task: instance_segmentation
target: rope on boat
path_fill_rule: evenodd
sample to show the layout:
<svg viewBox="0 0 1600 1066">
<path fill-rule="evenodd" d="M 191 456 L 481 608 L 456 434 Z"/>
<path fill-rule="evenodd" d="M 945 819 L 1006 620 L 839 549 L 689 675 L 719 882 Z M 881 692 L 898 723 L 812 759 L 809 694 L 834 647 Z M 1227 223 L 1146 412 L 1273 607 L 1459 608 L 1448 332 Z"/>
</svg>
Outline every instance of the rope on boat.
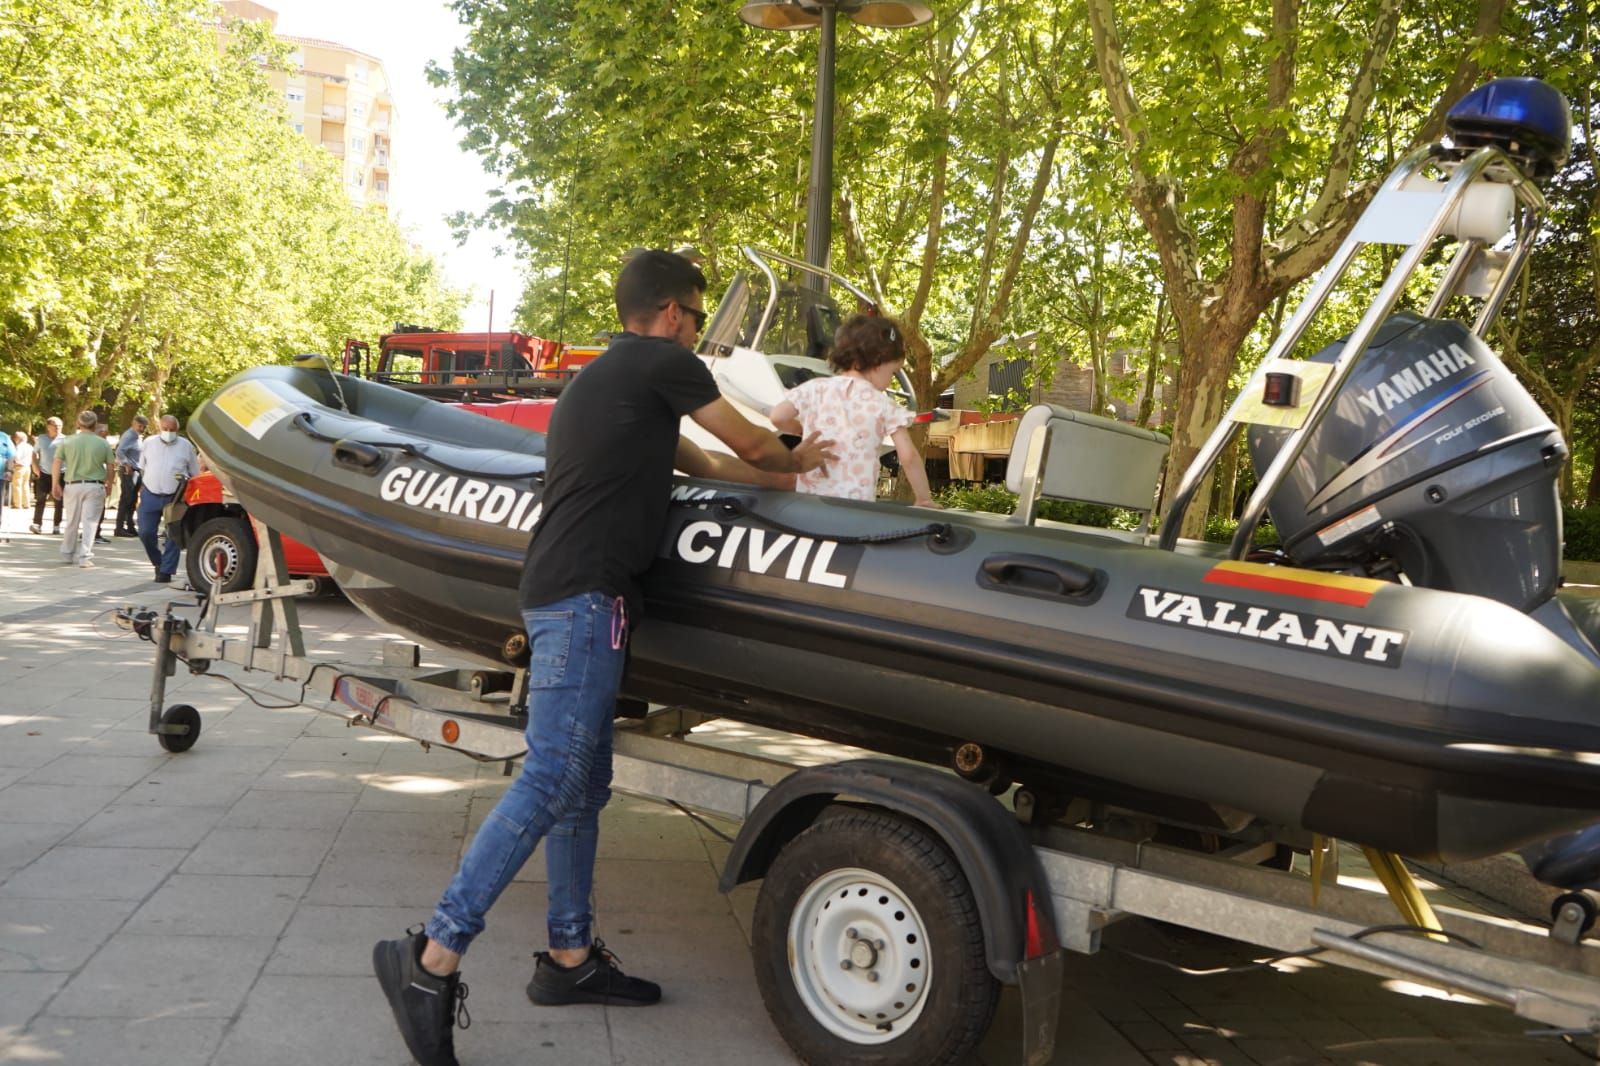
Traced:
<svg viewBox="0 0 1600 1066">
<path fill-rule="evenodd" d="M 460 467 L 431 455 L 425 446 L 406 441 L 364 441 L 343 437 L 335 437 L 317 430 L 313 424 L 314 412 L 301 411 L 292 418 L 292 426 L 315 440 L 332 444 L 349 444 L 382 449 L 392 449 L 408 457 L 421 459 L 451 474 L 488 480 L 499 480 L 510 481 L 544 477 L 546 470 L 542 467 L 534 470 L 506 473 L 501 473 Z"/>
<path fill-rule="evenodd" d="M 714 496 L 702 499 L 673 501 L 679 505 L 712 506 L 722 512 L 722 516 L 731 518 L 744 517 L 775 531 L 792 535 L 833 541 L 842 545 L 858 545 L 885 544 L 925 537 L 939 544 L 947 543 L 954 534 L 950 523 L 937 522 L 914 528 L 874 534 L 854 535 L 840 535 L 797 528 L 760 514 L 751 509 L 740 497 Z"/>
</svg>

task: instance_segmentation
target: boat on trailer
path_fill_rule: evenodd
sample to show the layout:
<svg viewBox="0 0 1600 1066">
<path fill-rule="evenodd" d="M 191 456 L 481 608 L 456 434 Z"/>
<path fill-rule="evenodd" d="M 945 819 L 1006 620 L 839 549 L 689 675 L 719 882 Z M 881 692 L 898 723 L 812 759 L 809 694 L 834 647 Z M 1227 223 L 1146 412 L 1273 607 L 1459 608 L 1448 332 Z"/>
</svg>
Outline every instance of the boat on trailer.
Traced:
<svg viewBox="0 0 1600 1066">
<path fill-rule="evenodd" d="M 1565 140 L 1565 102 L 1545 85 L 1497 80 L 1457 105 L 1452 142 L 1420 151 L 1397 168 L 1181 485 L 1162 535 L 1062 526 L 1035 518 L 1040 498 L 1078 498 L 1147 512 L 1166 442 L 1152 433 L 1049 407 L 1028 412 L 1007 470 L 1019 504 L 1010 518 L 823 500 L 684 479 L 646 593 L 652 620 L 638 631 L 626 685 L 635 696 L 691 701 L 618 726 L 615 788 L 743 820 L 721 887 L 763 878 L 751 933 L 756 976 L 774 1022 L 803 1061 L 914 1066 L 960 1061 L 989 1024 L 999 983 L 1020 986 L 1023 1061 L 1042 1066 L 1055 1048 L 1064 950 L 1094 952 L 1106 924 L 1134 914 L 1470 993 L 1567 1034 L 1600 1034 L 1600 949 L 1584 939 L 1600 909 L 1583 891 L 1557 898 L 1548 930 L 1431 909 L 1393 853 L 1463 857 L 1525 838 L 1534 871 L 1563 887 L 1595 881 L 1596 831 L 1550 836 L 1594 818 L 1595 617 L 1557 590 L 1560 536 L 1553 481 L 1565 444 L 1481 341 L 1536 235 L 1543 205 L 1535 183 Z M 544 438 L 305 367 L 253 371 L 228 384 L 197 416 L 193 430 L 254 510 L 325 550 L 362 608 L 387 624 L 500 669 L 422 667 L 414 644 L 389 645 L 380 666 L 307 659 L 300 632 L 277 529 L 268 530 L 255 589 L 207 596 L 195 623 L 176 612 L 119 612 L 121 622 L 157 645 L 149 727 L 169 752 L 187 751 L 199 738 L 200 714 L 184 703 L 162 709 L 166 681 L 181 660 L 196 674 L 227 663 L 289 681 L 354 723 L 510 764 L 523 754 L 526 652 L 511 590 L 538 506 Z M 870 759 L 799 769 L 696 744 L 695 726 L 711 713 L 857 741 L 934 765 Z M 1260 482 L 1229 548 L 1182 542 L 1174 531 L 1209 466 L 1243 429 Z M 1286 358 L 1357 252 L 1379 242 L 1406 250 L 1351 335 L 1307 361 Z M 707 334 L 707 359 L 747 354 L 737 382 L 755 415 L 792 353 L 761 363 L 777 283 L 763 304 L 736 278 Z M 1332 884 L 1327 833 L 1358 841 L 1407 925 L 1389 925 L 1378 898 Z M 1421 314 L 1394 310 L 1401 288 L 1442 236 L 1460 244 Z M 219 613 L 236 604 L 254 606 L 246 638 L 219 634 Z M 1251 552 L 1250 528 L 1269 510 L 1283 543 Z M 1441 317 L 1456 296 L 1482 300 L 1470 328 Z M 1285 845 L 1310 850 L 1309 872 L 1284 872 Z"/>
<path fill-rule="evenodd" d="M 1023 417 L 1006 475 L 1020 502 L 1011 517 L 855 502 L 681 478 L 656 564 L 643 580 L 648 618 L 634 636 L 623 692 L 639 700 L 676 703 L 1020 784 L 1061 811 L 1079 799 L 1150 813 L 1209 833 L 1300 841 L 1319 833 L 1414 857 L 1462 861 L 1580 830 L 1600 811 L 1600 655 L 1557 597 L 1561 541 L 1556 479 L 1567 450 L 1556 428 L 1483 340 L 1538 231 L 1545 202 L 1518 149 L 1458 121 L 1455 142 L 1416 150 L 1389 177 L 1179 487 L 1160 537 L 1038 521 L 1037 501 L 1056 496 L 1149 511 L 1167 442 L 1158 434 L 1043 405 Z M 428 643 L 506 666 L 526 653 L 515 588 L 542 491 L 543 437 L 315 367 L 264 367 L 241 373 L 195 414 L 194 438 L 253 515 L 321 552 L 349 597 L 371 615 Z M 820 330 L 838 314 L 813 288 L 778 283 L 770 255 L 749 251 L 758 272 L 736 277 L 708 327 L 703 358 L 748 408 L 768 407 L 799 374 L 822 373 Z M 1178 540 L 1176 530 L 1208 467 L 1244 426 L 1259 480 L 1231 550 Z M 1288 358 L 1363 246 L 1383 243 L 1406 249 L 1354 330 L 1310 359 Z M 1457 249 L 1423 310 L 1396 310 L 1427 251 L 1444 241 Z M 1267 510 L 1284 541 L 1271 552 L 1249 552 L 1249 531 Z M 758 345 L 773 336 L 804 337 L 810 349 L 765 355 Z M 1459 300 L 1481 305 L 1471 325 L 1440 316 Z"/>
</svg>

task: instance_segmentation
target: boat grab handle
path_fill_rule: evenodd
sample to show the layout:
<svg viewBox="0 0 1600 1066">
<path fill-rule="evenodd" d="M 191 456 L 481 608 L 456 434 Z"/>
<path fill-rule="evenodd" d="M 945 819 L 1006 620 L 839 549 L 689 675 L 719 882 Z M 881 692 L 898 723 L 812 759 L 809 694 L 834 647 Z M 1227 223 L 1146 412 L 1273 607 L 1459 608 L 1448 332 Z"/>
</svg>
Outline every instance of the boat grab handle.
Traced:
<svg viewBox="0 0 1600 1066">
<path fill-rule="evenodd" d="M 333 460 L 336 465 L 362 472 L 375 473 L 384 463 L 384 453 L 378 448 L 364 442 L 349 440 L 341 440 L 333 445 Z"/>
<path fill-rule="evenodd" d="M 982 587 L 1003 591 L 1052 599 L 1066 599 L 1085 604 L 1095 602 L 1104 586 L 1106 574 L 1100 570 L 1047 556 L 1022 553 L 999 553 L 986 557 L 980 567 L 978 582 Z"/>
</svg>

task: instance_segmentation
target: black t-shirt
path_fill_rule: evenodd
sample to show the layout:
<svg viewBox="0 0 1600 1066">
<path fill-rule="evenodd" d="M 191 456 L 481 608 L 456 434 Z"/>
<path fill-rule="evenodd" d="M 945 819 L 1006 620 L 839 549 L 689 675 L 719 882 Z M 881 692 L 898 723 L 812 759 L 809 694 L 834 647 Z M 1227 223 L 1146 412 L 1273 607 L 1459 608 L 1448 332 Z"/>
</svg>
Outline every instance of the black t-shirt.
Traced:
<svg viewBox="0 0 1600 1066">
<path fill-rule="evenodd" d="M 671 340 L 622 333 L 565 388 L 553 412 L 547 439 L 547 463 L 541 515 L 535 526 L 520 583 L 520 604 L 527 609 L 593 590 L 627 598 L 630 611 L 638 615 L 640 595 L 635 580 L 653 561 L 667 513 L 681 417 L 717 399 L 720 394 L 707 368 L 690 350 Z"/>
</svg>

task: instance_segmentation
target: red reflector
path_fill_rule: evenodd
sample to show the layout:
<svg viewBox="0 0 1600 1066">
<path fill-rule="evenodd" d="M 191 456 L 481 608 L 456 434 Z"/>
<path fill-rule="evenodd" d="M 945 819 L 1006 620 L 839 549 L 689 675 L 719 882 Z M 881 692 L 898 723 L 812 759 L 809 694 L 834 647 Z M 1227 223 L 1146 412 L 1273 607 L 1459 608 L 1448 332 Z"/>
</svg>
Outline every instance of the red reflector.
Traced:
<svg viewBox="0 0 1600 1066">
<path fill-rule="evenodd" d="M 1024 959 L 1039 958 L 1049 953 L 1053 949 L 1046 944 L 1046 939 L 1034 895 L 1031 889 L 1025 891 L 1025 932 Z"/>
<path fill-rule="evenodd" d="M 454 744 L 459 738 L 460 733 L 459 724 L 453 720 L 446 720 L 441 727 L 441 735 L 445 743 L 450 744 Z"/>
</svg>

